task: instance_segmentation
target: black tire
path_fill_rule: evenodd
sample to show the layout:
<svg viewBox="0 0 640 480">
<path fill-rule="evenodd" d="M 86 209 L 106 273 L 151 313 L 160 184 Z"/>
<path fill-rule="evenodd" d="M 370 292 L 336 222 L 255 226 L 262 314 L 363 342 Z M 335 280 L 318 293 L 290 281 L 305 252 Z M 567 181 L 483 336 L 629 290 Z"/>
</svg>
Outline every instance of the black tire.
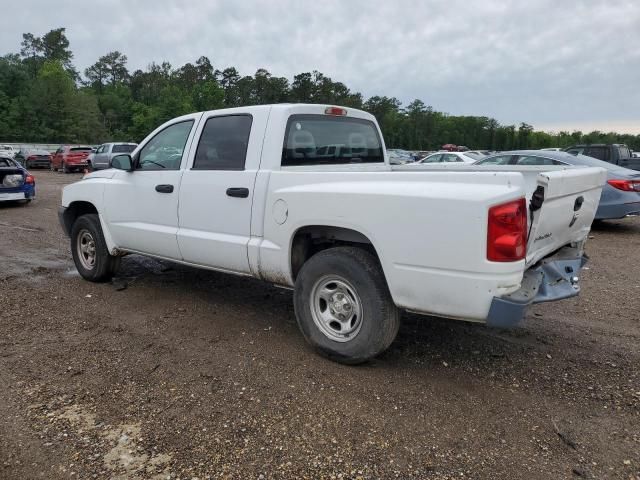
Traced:
<svg viewBox="0 0 640 480">
<path fill-rule="evenodd" d="M 362 363 L 375 357 L 387 349 L 396 337 L 400 323 L 400 317 L 398 309 L 393 302 L 379 261 L 375 256 L 363 249 L 354 247 L 336 247 L 319 252 L 310 258 L 302 267 L 296 279 L 294 294 L 294 304 L 297 322 L 306 340 L 323 355 L 337 362 L 352 365 Z M 318 284 L 334 276 L 343 279 L 352 287 L 360 302 L 360 327 L 353 337 L 345 341 L 336 341 L 323 332 L 314 319 L 313 304 Z"/>
<path fill-rule="evenodd" d="M 113 276 L 117 270 L 120 264 L 120 257 L 116 257 L 109 254 L 104 238 L 99 219 L 98 214 L 85 214 L 76 219 L 72 226 L 70 238 L 71 240 L 71 249 L 74 262 L 79 273 L 85 279 L 94 282 L 102 282 L 109 281 Z M 82 254 L 79 247 L 79 236 L 87 233 L 92 237 L 95 254 L 92 268 L 87 267 L 87 260 L 83 261 L 81 257 Z"/>
<path fill-rule="evenodd" d="M 68 167 L 66 165 L 64 161 L 63 161 L 61 165 L 61 169 L 64 174 L 70 173 L 70 171 Z"/>
</svg>

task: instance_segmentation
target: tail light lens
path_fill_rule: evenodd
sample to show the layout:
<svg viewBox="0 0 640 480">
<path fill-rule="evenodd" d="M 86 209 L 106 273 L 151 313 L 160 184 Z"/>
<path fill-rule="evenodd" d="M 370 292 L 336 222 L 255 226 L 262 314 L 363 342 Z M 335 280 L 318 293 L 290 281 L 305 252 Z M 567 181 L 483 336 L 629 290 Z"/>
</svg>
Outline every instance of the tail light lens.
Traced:
<svg viewBox="0 0 640 480">
<path fill-rule="evenodd" d="M 610 185 L 617 189 L 624 191 L 633 191 L 640 192 L 640 180 L 629 180 L 617 179 L 613 179 L 606 182 Z"/>
<path fill-rule="evenodd" d="M 527 223 L 526 200 L 523 198 L 517 200 L 494 206 L 489 209 L 488 216 L 487 257 L 488 261 L 503 262 L 509 262 L 522 260 L 526 257 Z"/>
<path fill-rule="evenodd" d="M 330 115 L 339 116 L 343 116 L 347 115 L 347 110 L 339 107 L 327 107 L 325 110 L 325 114 Z"/>
<path fill-rule="evenodd" d="M 25 180 L 25 184 L 35 184 L 35 178 L 31 175 L 30 174 L 26 176 Z"/>
</svg>

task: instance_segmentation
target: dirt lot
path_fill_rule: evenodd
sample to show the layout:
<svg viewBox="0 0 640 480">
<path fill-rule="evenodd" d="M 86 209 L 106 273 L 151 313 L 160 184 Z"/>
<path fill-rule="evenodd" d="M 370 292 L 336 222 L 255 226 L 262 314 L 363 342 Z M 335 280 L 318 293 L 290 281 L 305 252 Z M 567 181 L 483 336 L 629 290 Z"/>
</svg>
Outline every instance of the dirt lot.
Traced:
<svg viewBox="0 0 640 480">
<path fill-rule="evenodd" d="M 0 206 L 0 479 L 61 478 L 227 478 L 250 479 L 303 478 L 541 478 L 640 478 L 640 221 L 634 219 L 607 223 L 595 229 L 587 249 L 593 260 L 583 275 L 583 294 L 578 298 L 532 308 L 523 327 L 507 332 L 459 322 L 405 315 L 399 338 L 384 356 L 362 367 L 344 367 L 320 358 L 306 346 L 295 324 L 291 293 L 256 281 L 189 269 L 136 256 L 125 257 L 120 279 L 111 284 L 97 285 L 81 280 L 72 265 L 68 242 L 58 226 L 56 213 L 62 186 L 79 176 L 36 171 L 38 200 L 29 205 Z"/>
</svg>

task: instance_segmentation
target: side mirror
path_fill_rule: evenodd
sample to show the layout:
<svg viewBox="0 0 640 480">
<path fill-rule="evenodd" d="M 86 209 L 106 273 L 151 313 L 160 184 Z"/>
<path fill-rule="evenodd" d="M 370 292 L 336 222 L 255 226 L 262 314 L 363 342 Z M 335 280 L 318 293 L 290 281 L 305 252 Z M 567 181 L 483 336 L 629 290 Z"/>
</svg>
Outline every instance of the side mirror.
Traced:
<svg viewBox="0 0 640 480">
<path fill-rule="evenodd" d="M 128 154 L 122 154 L 120 155 L 114 156 L 111 162 L 111 167 L 117 169 L 126 171 L 131 172 L 133 171 L 133 162 L 132 157 Z"/>
</svg>

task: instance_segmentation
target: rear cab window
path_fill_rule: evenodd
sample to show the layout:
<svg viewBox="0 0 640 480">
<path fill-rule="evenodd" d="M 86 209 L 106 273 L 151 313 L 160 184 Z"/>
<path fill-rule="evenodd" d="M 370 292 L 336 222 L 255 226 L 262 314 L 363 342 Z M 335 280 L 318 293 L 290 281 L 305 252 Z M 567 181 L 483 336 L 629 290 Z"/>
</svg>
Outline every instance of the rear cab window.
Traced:
<svg viewBox="0 0 640 480">
<path fill-rule="evenodd" d="M 91 152 L 91 148 L 89 147 L 71 147 L 70 150 L 72 152 Z"/>
<path fill-rule="evenodd" d="M 376 127 L 372 121 L 351 117 L 306 114 L 304 115 L 292 115 L 288 120 L 283 148 L 281 165 L 285 167 L 292 166 L 384 163 L 384 154 L 381 140 Z"/>
</svg>

